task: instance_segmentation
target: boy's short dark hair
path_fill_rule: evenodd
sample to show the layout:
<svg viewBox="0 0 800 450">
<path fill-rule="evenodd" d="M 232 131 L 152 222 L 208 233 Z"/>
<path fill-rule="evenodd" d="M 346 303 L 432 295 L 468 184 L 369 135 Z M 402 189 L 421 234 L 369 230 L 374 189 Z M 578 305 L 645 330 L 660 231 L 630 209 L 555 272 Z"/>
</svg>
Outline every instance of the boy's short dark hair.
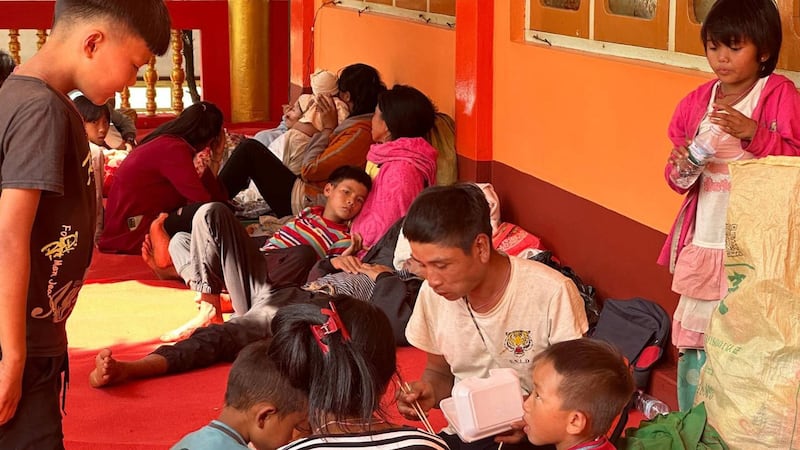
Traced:
<svg viewBox="0 0 800 450">
<path fill-rule="evenodd" d="M 305 410 L 306 406 L 306 397 L 303 392 L 293 387 L 287 378 L 282 375 L 268 354 L 269 342 L 262 340 L 249 345 L 240 352 L 233 364 L 229 373 L 225 398 L 225 405 L 240 411 L 244 411 L 261 402 L 269 402 L 276 407 L 278 415 L 282 417 L 288 414 Z"/>
<path fill-rule="evenodd" d="M 433 127 L 435 119 L 435 107 L 429 98 L 422 92 L 410 86 L 397 84 L 391 89 L 381 93 L 378 97 L 378 107 L 380 111 L 393 140 L 404 137 L 425 137 Z"/>
<path fill-rule="evenodd" d="M 53 29 L 62 23 L 67 25 L 71 23 L 82 20 L 107 18 L 115 22 L 119 27 L 137 35 L 143 39 L 151 52 L 157 55 L 163 55 L 169 47 L 171 35 L 169 14 L 166 5 L 163 0 L 56 0 Z"/>
<path fill-rule="evenodd" d="M 705 49 L 708 42 L 723 44 L 729 46 L 739 44 L 746 39 L 752 42 L 758 49 L 758 56 L 769 53 L 768 59 L 760 64 L 759 78 L 769 75 L 775 70 L 779 57 L 782 41 L 781 21 L 779 12 L 774 0 L 718 0 L 711 8 L 702 25 L 700 36 Z"/>
<path fill-rule="evenodd" d="M 81 95 L 72 100 L 85 122 L 93 122 L 104 116 L 110 122 L 110 111 L 106 105 L 101 106 L 97 106 L 84 96 Z"/>
<path fill-rule="evenodd" d="M 7 53 L 1 50 L 0 51 L 0 87 L 4 82 L 13 71 L 15 67 L 15 63 L 11 56 Z"/>
<path fill-rule="evenodd" d="M 349 179 L 357 182 L 365 186 L 368 192 L 372 190 L 372 179 L 361 167 L 346 165 L 336 168 L 330 175 L 327 182 L 335 186 L 342 181 Z"/>
<path fill-rule="evenodd" d="M 634 391 L 632 375 L 622 355 L 611 345 L 603 341 L 585 338 L 555 343 L 534 358 L 534 365 L 547 361 L 551 362 L 554 369 L 562 378 L 558 391 L 562 403 L 561 410 L 579 410 L 588 417 L 589 430 L 584 430 L 593 436 L 605 435 L 615 419 L 630 400 Z"/>
<path fill-rule="evenodd" d="M 474 183 L 458 183 L 451 186 L 436 186 L 425 189 L 410 206 L 403 225 L 403 233 L 409 241 L 461 248 L 465 253 L 469 253 L 478 234 L 486 234 L 491 240 L 492 232 L 488 203 L 482 190 Z"/>
</svg>

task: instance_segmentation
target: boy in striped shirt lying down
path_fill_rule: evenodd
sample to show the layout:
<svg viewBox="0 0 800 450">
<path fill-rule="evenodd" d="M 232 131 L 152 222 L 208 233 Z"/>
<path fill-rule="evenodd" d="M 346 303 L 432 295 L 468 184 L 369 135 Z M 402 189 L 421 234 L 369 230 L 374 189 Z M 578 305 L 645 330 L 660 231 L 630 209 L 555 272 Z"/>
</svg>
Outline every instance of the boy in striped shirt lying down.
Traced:
<svg viewBox="0 0 800 450">
<path fill-rule="evenodd" d="M 353 253 L 360 249 L 360 239 L 351 237 L 348 224 L 360 211 L 372 185 L 370 178 L 362 168 L 351 166 L 342 166 L 333 171 L 324 190 L 327 201 L 325 206 L 308 207 L 278 230 L 260 249 L 228 207 L 220 203 L 211 203 L 201 206 L 194 215 L 191 233 L 179 232 L 169 241 L 169 251 L 175 270 L 190 288 L 200 294 L 198 314 L 182 326 L 161 336 L 162 341 L 169 342 L 185 338 L 198 327 L 223 322 L 220 300 L 220 292 L 227 288 L 235 314 L 242 315 L 247 311 L 259 292 L 304 283 L 313 264 L 321 258 Z"/>
</svg>

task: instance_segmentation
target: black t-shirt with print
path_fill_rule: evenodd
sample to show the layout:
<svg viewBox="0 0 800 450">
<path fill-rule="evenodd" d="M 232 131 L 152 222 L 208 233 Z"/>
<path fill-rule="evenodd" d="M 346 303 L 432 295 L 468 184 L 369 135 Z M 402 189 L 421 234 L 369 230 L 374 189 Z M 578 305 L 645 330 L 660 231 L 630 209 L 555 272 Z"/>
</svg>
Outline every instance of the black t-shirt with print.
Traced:
<svg viewBox="0 0 800 450">
<path fill-rule="evenodd" d="M 30 245 L 31 267 L 27 305 L 27 356 L 54 356 L 64 353 L 67 348 L 65 324 L 74 307 L 92 256 L 96 205 L 94 180 L 88 143 L 80 115 L 67 97 L 51 88 L 41 80 L 30 77 L 11 75 L 0 90 L 0 189 L 28 189 L 41 190 L 42 194 L 33 225 Z"/>
</svg>

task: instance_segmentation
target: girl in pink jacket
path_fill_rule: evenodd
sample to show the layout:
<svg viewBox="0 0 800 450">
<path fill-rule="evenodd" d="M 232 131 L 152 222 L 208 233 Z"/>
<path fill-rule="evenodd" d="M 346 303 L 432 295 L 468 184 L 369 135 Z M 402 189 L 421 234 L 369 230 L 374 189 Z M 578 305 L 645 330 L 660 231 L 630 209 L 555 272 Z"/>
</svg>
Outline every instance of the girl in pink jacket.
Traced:
<svg viewBox="0 0 800 450">
<path fill-rule="evenodd" d="M 659 257 L 659 264 L 668 265 L 674 274 L 672 290 L 681 295 L 673 320 L 672 342 L 679 349 L 678 376 L 678 398 L 681 411 L 692 407 L 699 371 L 705 361 L 704 333 L 712 313 L 728 289 L 724 267 L 725 231 L 726 215 L 730 189 L 728 162 L 771 155 L 800 155 L 800 95 L 791 80 L 774 73 L 781 45 L 781 24 L 778 10 L 772 0 L 718 0 L 710 10 L 701 30 L 707 61 L 718 78 L 700 86 L 679 102 L 669 127 L 669 136 L 674 146 L 665 169 L 665 176 L 670 187 L 686 198 Z M 711 155 L 697 150 L 698 146 L 710 149 Z M 694 175 L 687 178 L 687 166 Z"/>
</svg>

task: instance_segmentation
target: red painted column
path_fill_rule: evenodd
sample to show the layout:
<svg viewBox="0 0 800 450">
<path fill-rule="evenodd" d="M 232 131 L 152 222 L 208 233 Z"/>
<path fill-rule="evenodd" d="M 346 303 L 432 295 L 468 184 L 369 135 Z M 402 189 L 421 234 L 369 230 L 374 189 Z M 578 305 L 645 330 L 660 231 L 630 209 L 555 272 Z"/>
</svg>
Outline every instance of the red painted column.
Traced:
<svg viewBox="0 0 800 450">
<path fill-rule="evenodd" d="M 289 0 L 270 0 L 269 21 L 270 36 L 269 40 L 270 72 L 269 76 L 270 82 L 270 104 L 269 109 L 271 122 L 279 122 L 282 116 L 282 105 L 288 103 L 289 97 Z"/>
<path fill-rule="evenodd" d="M 201 78 L 203 91 L 202 99 L 215 103 L 223 113 L 226 120 L 231 120 L 232 115 L 230 65 L 230 38 L 227 0 L 195 0 L 191 1 L 166 1 L 170 13 L 173 29 L 199 29 L 203 40 L 200 46 L 201 60 L 203 65 Z"/>
<path fill-rule="evenodd" d="M 493 81 L 494 1 L 456 1 L 455 89 L 456 99 L 456 145 L 459 155 L 459 178 L 464 180 L 489 181 L 491 176 L 493 113 Z"/>
<path fill-rule="evenodd" d="M 310 86 L 309 76 L 314 65 L 313 56 L 311 52 L 311 44 L 313 37 L 313 23 L 316 0 L 291 0 L 290 7 L 290 88 L 290 99 L 296 98 L 306 87 Z"/>
</svg>

